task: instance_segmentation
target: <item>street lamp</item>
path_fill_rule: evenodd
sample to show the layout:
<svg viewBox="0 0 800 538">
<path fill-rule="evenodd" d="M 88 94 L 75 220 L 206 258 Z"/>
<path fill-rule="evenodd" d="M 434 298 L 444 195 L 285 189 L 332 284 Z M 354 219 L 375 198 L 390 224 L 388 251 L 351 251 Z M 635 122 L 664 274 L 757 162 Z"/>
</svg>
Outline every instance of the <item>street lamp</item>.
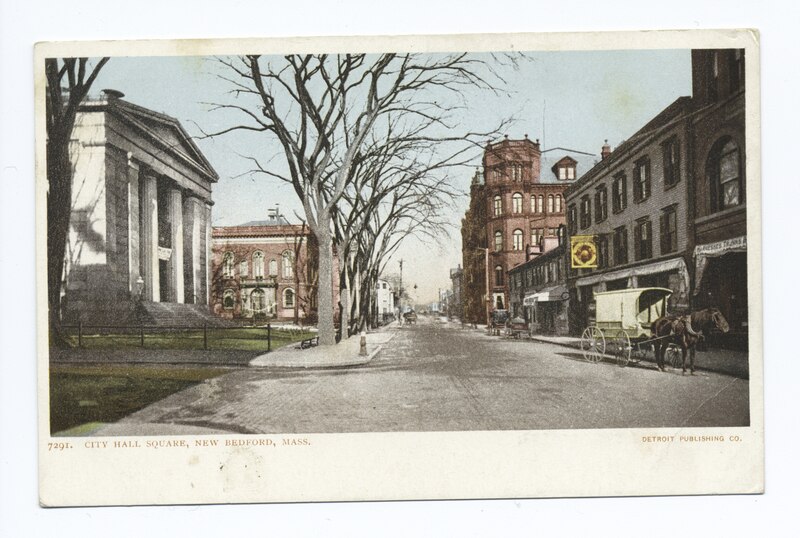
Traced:
<svg viewBox="0 0 800 538">
<path fill-rule="evenodd" d="M 481 247 L 472 247 L 476 250 L 483 251 L 485 259 L 485 293 L 486 313 L 486 317 L 487 331 L 490 326 L 490 302 L 491 302 L 489 290 L 489 249 Z"/>
</svg>

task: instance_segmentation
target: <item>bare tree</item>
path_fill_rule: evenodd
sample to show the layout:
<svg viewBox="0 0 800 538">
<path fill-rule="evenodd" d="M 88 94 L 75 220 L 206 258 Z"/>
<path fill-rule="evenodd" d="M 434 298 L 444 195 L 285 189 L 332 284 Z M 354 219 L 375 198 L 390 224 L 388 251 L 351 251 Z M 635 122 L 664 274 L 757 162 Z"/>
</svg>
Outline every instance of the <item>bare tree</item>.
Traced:
<svg viewBox="0 0 800 538">
<path fill-rule="evenodd" d="M 91 67 L 87 58 L 45 58 L 46 92 L 46 170 L 48 183 L 47 204 L 47 243 L 48 301 L 51 341 L 57 344 L 64 343 L 61 328 L 61 296 L 66 246 L 70 223 L 72 200 L 73 167 L 70 157 L 70 140 L 79 106 L 86 96 L 99 73 L 109 58 L 105 57 L 100 59 Z"/>
<path fill-rule="evenodd" d="M 354 167 L 362 157 L 365 147 L 377 125 L 390 123 L 395 116 L 444 128 L 443 116 L 448 108 L 437 99 L 453 96 L 458 97 L 465 88 L 493 88 L 486 78 L 493 73 L 482 60 L 467 54 L 433 55 L 396 54 L 344 54 L 273 57 L 247 56 L 235 59 L 219 59 L 230 70 L 223 77 L 232 84 L 234 97 L 251 101 L 217 105 L 221 108 L 235 109 L 244 114 L 248 121 L 207 135 L 214 136 L 237 130 L 264 132 L 273 135 L 279 143 L 285 160 L 285 172 L 263 167 L 258 158 L 252 158 L 258 172 L 291 184 L 303 206 L 307 223 L 319 246 L 318 303 L 320 344 L 326 345 L 335 343 L 333 297 L 333 218 L 338 204 L 355 177 Z"/>
</svg>

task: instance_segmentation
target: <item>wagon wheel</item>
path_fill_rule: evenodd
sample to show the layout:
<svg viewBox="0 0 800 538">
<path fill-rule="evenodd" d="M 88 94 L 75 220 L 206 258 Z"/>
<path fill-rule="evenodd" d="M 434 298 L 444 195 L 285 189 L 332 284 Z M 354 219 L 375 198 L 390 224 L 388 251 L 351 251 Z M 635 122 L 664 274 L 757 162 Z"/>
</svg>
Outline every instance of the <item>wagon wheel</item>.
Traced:
<svg viewBox="0 0 800 538">
<path fill-rule="evenodd" d="M 665 362 L 675 369 L 682 367 L 682 352 L 680 348 L 674 344 L 669 344 L 666 350 L 665 355 L 666 353 Z"/>
<path fill-rule="evenodd" d="M 606 345 L 605 338 L 601 330 L 595 326 L 590 326 L 585 329 L 581 338 L 581 349 L 584 359 L 590 362 L 596 363 L 602 360 L 605 353 L 605 349 Z"/>
<path fill-rule="evenodd" d="M 630 360 L 632 348 L 630 338 L 625 330 L 621 330 L 616 335 L 614 339 L 613 350 L 614 348 L 614 354 L 617 360 L 618 365 L 622 367 L 626 366 Z"/>
</svg>

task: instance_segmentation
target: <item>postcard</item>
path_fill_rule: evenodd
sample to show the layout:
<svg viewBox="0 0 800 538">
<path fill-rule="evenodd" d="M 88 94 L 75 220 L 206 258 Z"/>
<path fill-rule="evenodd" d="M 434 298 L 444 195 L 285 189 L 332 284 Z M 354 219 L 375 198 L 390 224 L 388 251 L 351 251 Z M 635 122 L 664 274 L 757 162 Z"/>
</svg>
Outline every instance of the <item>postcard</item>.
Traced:
<svg viewBox="0 0 800 538">
<path fill-rule="evenodd" d="M 35 50 L 40 503 L 55 506 L 673 495 L 764 492 L 761 250 L 759 37 L 753 29 L 599 33 L 40 43 Z"/>
</svg>

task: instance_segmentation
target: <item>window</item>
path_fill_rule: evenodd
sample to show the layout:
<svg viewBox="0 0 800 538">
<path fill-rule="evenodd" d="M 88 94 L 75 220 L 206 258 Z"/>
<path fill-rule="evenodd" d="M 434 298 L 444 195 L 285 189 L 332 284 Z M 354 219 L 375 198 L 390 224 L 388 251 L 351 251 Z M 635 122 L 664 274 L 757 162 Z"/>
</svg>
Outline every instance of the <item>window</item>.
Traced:
<svg viewBox="0 0 800 538">
<path fill-rule="evenodd" d="M 223 295 L 223 308 L 229 310 L 234 309 L 235 299 L 235 293 L 233 289 L 225 289 Z"/>
<path fill-rule="evenodd" d="M 283 293 L 283 302 L 285 308 L 295 308 L 295 291 L 291 288 L 286 288 Z"/>
<path fill-rule="evenodd" d="M 504 285 L 503 278 L 503 270 L 502 266 L 498 265 L 495 268 L 495 286 L 497 287 L 501 287 Z"/>
<path fill-rule="evenodd" d="M 735 49 L 730 56 L 730 65 L 729 69 L 730 73 L 730 89 L 731 93 L 735 92 L 744 86 L 745 73 L 744 68 L 744 49 Z"/>
<path fill-rule="evenodd" d="M 719 211 L 740 205 L 744 202 L 744 185 L 742 180 L 739 148 L 732 139 L 726 138 L 716 144 L 709 157 L 709 176 L 712 192 L 712 211 Z"/>
<path fill-rule="evenodd" d="M 241 277 L 246 277 L 248 273 L 248 263 L 246 259 L 243 259 L 240 263 L 240 267 L 239 272 Z"/>
<path fill-rule="evenodd" d="M 251 307 L 254 312 L 266 312 L 266 307 L 265 294 L 264 290 L 257 288 L 251 292 L 250 298 L 251 300 Z"/>
<path fill-rule="evenodd" d="M 536 228 L 532 227 L 531 230 L 531 245 L 538 245 L 542 236 L 544 230 L 540 228 Z"/>
<path fill-rule="evenodd" d="M 521 181 L 522 179 L 522 165 L 518 164 L 512 164 L 511 167 L 511 172 L 513 181 Z"/>
<path fill-rule="evenodd" d="M 663 209 L 660 219 L 661 255 L 677 251 L 677 217 L 676 204 Z"/>
<path fill-rule="evenodd" d="M 576 171 L 575 167 L 571 166 L 567 168 L 567 180 L 574 180 L 576 175 Z"/>
<path fill-rule="evenodd" d="M 568 231 L 569 235 L 573 235 L 577 234 L 577 209 L 575 204 L 571 204 L 568 209 Z"/>
<path fill-rule="evenodd" d="M 665 187 L 669 187 L 676 184 L 680 181 L 680 148 L 678 139 L 675 136 L 662 143 L 663 160 L 664 182 Z"/>
<path fill-rule="evenodd" d="M 513 250 L 518 251 L 523 250 L 523 231 L 520 229 L 515 229 L 512 235 L 513 241 Z"/>
<path fill-rule="evenodd" d="M 634 232 L 635 234 L 635 253 L 637 261 L 652 258 L 652 226 L 649 217 L 647 218 L 639 219 L 636 224 Z"/>
<path fill-rule="evenodd" d="M 558 179 L 561 180 L 566 180 L 567 178 L 567 168 L 565 167 L 559 167 L 558 174 Z"/>
<path fill-rule="evenodd" d="M 718 51 L 713 51 L 711 59 L 711 80 L 709 81 L 708 96 L 711 101 L 716 101 L 718 97 L 719 62 Z"/>
<path fill-rule="evenodd" d="M 278 273 L 277 265 L 277 261 L 273 259 L 274 260 L 270 260 L 269 265 L 269 276 L 271 276 L 276 277 Z"/>
<path fill-rule="evenodd" d="M 253 264 L 253 276 L 256 278 L 263 278 L 264 274 L 264 256 L 263 252 L 257 251 L 252 254 Z"/>
<path fill-rule="evenodd" d="M 234 275 L 234 254 L 231 252 L 225 252 L 223 256 L 223 262 L 222 266 L 223 278 L 232 278 Z"/>
<path fill-rule="evenodd" d="M 617 265 L 627 264 L 628 260 L 628 252 L 627 233 L 626 228 L 624 226 L 614 229 L 613 243 L 614 255 L 614 263 Z"/>
<path fill-rule="evenodd" d="M 549 213 L 553 213 L 554 211 L 554 197 L 551 193 L 547 198 L 547 212 Z"/>
<path fill-rule="evenodd" d="M 643 158 L 636 162 L 634 166 L 634 201 L 639 202 L 647 199 L 650 195 L 650 162 L 648 158 Z"/>
<path fill-rule="evenodd" d="M 614 213 L 618 213 L 624 210 L 627 205 L 627 179 L 624 173 L 621 173 L 614 177 L 614 180 L 612 186 L 612 209 Z"/>
<path fill-rule="evenodd" d="M 500 195 L 496 195 L 494 198 L 494 216 L 498 216 L 502 215 L 502 199 Z"/>
<path fill-rule="evenodd" d="M 607 216 L 607 189 L 605 184 L 604 184 L 597 187 L 595 194 L 595 222 L 600 223 L 606 220 Z"/>
<path fill-rule="evenodd" d="M 597 249 L 598 261 L 597 259 L 598 268 L 606 268 L 612 266 L 611 261 L 609 258 L 608 243 L 608 238 L 604 235 L 599 235 L 596 241 L 597 245 Z"/>
<path fill-rule="evenodd" d="M 283 274 L 283 278 L 288 279 L 294 277 L 294 253 L 288 250 L 283 252 L 282 257 Z"/>
<path fill-rule="evenodd" d="M 562 213 L 563 209 L 562 205 L 563 201 L 562 197 L 559 193 L 555 198 L 555 212 L 558 213 Z"/>
<path fill-rule="evenodd" d="M 581 198 L 580 213 L 580 226 L 582 230 L 589 227 L 591 223 L 591 204 L 589 196 L 586 195 Z"/>
<path fill-rule="evenodd" d="M 522 213 L 522 194 L 518 193 L 514 193 L 512 197 L 512 212 L 516 214 Z"/>
<path fill-rule="evenodd" d="M 537 198 L 537 213 L 540 213 L 544 212 L 544 196 L 542 195 L 538 195 Z"/>
<path fill-rule="evenodd" d="M 495 234 L 495 251 L 499 252 L 503 250 L 503 241 L 502 232 L 500 231 L 496 231 Z"/>
</svg>

